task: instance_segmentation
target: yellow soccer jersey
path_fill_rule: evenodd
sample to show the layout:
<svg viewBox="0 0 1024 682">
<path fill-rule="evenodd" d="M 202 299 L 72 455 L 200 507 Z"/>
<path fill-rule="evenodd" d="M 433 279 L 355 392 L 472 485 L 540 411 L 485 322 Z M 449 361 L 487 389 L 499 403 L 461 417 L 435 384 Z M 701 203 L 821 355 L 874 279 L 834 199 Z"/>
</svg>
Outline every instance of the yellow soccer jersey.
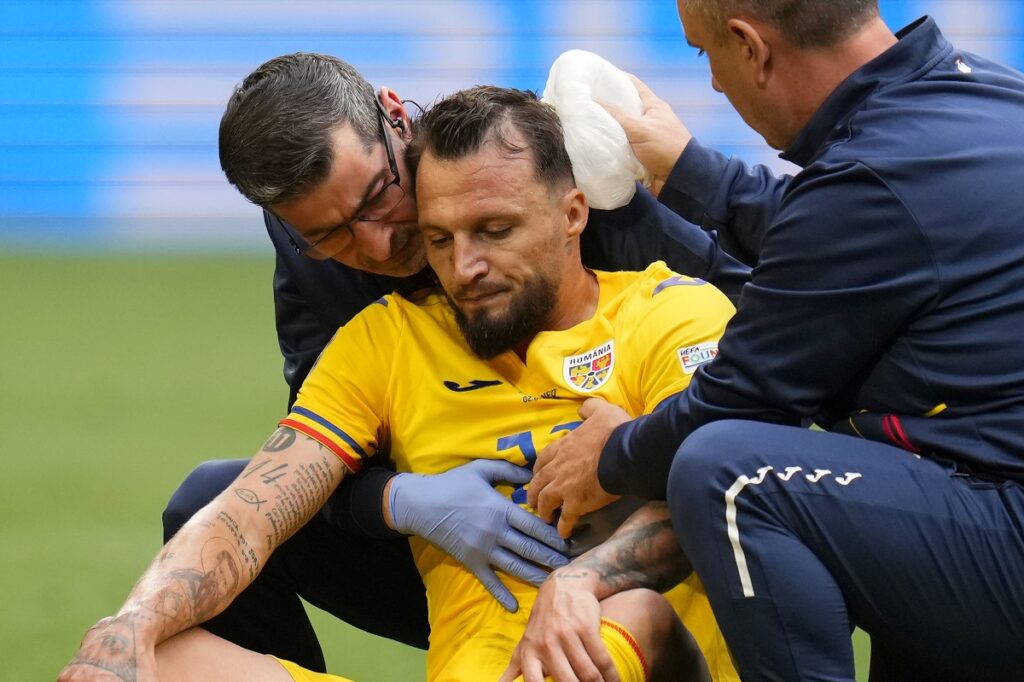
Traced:
<svg viewBox="0 0 1024 682">
<path fill-rule="evenodd" d="M 369 306 L 337 333 L 306 380 L 291 413 L 281 424 L 312 436 L 336 453 L 354 472 L 364 457 L 388 453 L 399 472 L 438 473 L 479 458 L 503 459 L 519 465 L 532 464 L 538 451 L 579 424 L 578 407 L 591 396 L 619 405 L 634 417 L 652 411 L 663 399 L 685 388 L 699 365 L 717 356 L 717 342 L 734 310 L 724 294 L 704 282 L 677 275 L 659 261 L 640 273 L 597 273 L 600 290 L 598 306 L 593 317 L 567 330 L 540 332 L 528 347 L 525 362 L 512 350 L 487 361 L 472 355 L 442 294 L 433 294 L 416 303 L 392 294 Z M 427 589 L 432 634 L 427 671 L 441 669 L 467 637 L 503 611 L 469 572 L 443 553 L 419 538 L 411 538 L 414 557 Z M 682 588 L 687 606 L 681 615 L 711 662 L 729 659 L 698 581 Z M 527 614 L 537 588 L 501 575 Z"/>
</svg>

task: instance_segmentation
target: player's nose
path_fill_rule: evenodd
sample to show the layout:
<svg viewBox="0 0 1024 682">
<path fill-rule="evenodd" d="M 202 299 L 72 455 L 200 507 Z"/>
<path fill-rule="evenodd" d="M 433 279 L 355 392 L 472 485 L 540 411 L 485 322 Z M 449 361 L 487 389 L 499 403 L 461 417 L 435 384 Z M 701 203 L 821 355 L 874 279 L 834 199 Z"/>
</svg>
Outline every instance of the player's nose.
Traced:
<svg viewBox="0 0 1024 682">
<path fill-rule="evenodd" d="M 468 238 L 462 238 L 462 235 L 456 235 L 453 242 L 452 255 L 452 266 L 456 284 L 467 285 L 487 274 L 488 268 L 487 262 L 481 250 Z"/>
</svg>

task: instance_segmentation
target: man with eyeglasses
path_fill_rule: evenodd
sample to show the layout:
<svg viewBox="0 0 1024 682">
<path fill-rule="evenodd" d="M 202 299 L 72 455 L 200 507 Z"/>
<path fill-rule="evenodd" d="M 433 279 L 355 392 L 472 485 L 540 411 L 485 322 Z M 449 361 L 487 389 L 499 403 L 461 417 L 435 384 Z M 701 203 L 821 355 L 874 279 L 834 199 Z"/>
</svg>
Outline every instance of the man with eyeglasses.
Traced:
<svg viewBox="0 0 1024 682">
<path fill-rule="evenodd" d="M 374 99 L 379 120 L 380 135 L 388 165 L 374 173 L 351 216 L 335 224 L 325 223 L 325 219 L 345 203 L 335 203 L 337 186 L 329 181 L 294 199 L 275 205 L 272 211 L 295 225 L 313 224 L 318 226 L 299 233 L 287 223 L 283 223 L 289 243 L 298 254 L 317 260 L 337 260 L 344 263 L 353 262 L 358 269 L 381 274 L 404 275 L 411 268 L 421 268 L 423 255 L 415 229 L 415 206 L 410 200 L 399 215 L 395 210 L 406 198 L 390 129 L 405 132 L 406 125 L 402 118 L 390 119 L 389 114 L 379 99 Z M 396 226 L 389 233 L 384 226 L 385 221 Z M 338 172 L 347 177 L 349 166 Z"/>
<path fill-rule="evenodd" d="M 393 291 L 409 294 L 434 283 L 418 231 L 412 172 L 404 157 L 413 124 L 397 93 L 383 86 L 377 94 L 352 66 L 331 56 L 300 53 L 274 58 L 251 73 L 233 93 L 220 126 L 220 157 L 227 178 L 251 201 L 263 207 L 266 226 L 277 253 L 274 289 L 278 333 L 293 404 L 303 380 L 335 331 L 369 303 Z M 364 630 L 425 649 L 428 633 L 424 592 L 404 535 L 420 535 L 465 565 L 506 609 L 514 612 L 518 602 L 495 575 L 493 567 L 536 584 L 548 575 L 540 566 L 553 568 L 565 563 L 565 546 L 555 531 L 493 490 L 495 482 L 526 483 L 531 472 L 504 462 L 477 461 L 436 476 L 396 475 L 387 467 L 370 466 L 348 479 L 317 515 L 278 550 L 258 578 L 228 609 L 203 627 L 246 648 L 287 658 L 313 670 L 325 670 L 323 655 L 299 597 Z M 611 212 L 593 211 L 581 244 L 584 262 L 591 268 L 640 270 L 659 258 L 678 272 L 709 280 L 735 299 L 749 271 L 718 248 L 715 237 L 684 221 L 641 190 L 628 206 Z M 173 496 L 164 514 L 165 540 L 236 477 L 249 460 L 208 461 L 193 471 Z M 466 378 L 452 377 L 448 390 L 470 394 L 481 386 Z M 385 523 L 381 505 L 391 499 L 394 529 Z M 275 471 L 254 473 L 273 478 Z"/>
</svg>

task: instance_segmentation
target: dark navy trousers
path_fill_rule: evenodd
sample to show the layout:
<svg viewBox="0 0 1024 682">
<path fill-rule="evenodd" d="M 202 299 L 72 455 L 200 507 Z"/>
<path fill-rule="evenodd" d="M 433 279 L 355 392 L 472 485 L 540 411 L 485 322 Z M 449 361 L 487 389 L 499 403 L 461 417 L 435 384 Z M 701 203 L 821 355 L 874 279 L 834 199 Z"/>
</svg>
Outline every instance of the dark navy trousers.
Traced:
<svg viewBox="0 0 1024 682">
<path fill-rule="evenodd" d="M 362 630 L 426 649 L 429 631 L 424 587 L 412 559 L 406 538 L 376 539 L 345 531 L 344 519 L 329 520 L 319 513 L 275 551 L 255 581 L 223 612 L 202 627 L 241 646 L 290 660 L 316 671 L 326 671 L 322 650 L 299 597 Z M 205 461 L 190 474 L 172 496 L 163 515 L 165 543 L 196 512 L 229 485 L 249 461 L 248 459 Z"/>
<path fill-rule="evenodd" d="M 855 680 L 850 630 L 859 625 L 872 640 L 872 680 L 1024 680 L 1024 489 L 1019 483 L 985 481 L 959 474 L 955 468 L 890 446 L 843 435 L 761 423 L 729 420 L 709 424 L 692 433 L 677 452 L 669 477 L 668 501 L 679 542 L 703 581 L 718 620 L 745 681 Z"/>
</svg>

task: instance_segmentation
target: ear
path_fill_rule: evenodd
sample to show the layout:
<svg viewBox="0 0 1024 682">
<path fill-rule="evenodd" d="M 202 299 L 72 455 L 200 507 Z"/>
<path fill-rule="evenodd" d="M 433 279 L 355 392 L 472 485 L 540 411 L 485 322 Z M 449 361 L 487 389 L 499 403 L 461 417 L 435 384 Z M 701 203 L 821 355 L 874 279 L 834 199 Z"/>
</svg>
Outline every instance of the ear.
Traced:
<svg viewBox="0 0 1024 682">
<path fill-rule="evenodd" d="M 388 113 L 388 117 L 392 120 L 401 120 L 403 125 L 401 129 L 402 138 L 406 140 L 410 139 L 411 133 L 410 119 L 398 94 L 385 86 L 380 88 L 379 98 L 384 108 Z"/>
<path fill-rule="evenodd" d="M 589 215 L 589 208 L 584 194 L 580 189 L 573 187 L 563 198 L 563 208 L 566 219 L 566 236 L 569 238 L 578 238 L 582 233 L 586 226 Z"/>
<path fill-rule="evenodd" d="M 766 85 L 768 78 L 771 55 L 771 47 L 761 32 L 752 24 L 742 19 L 734 18 L 727 22 L 728 38 L 735 48 L 739 49 L 742 62 L 749 70 L 750 74 L 758 86 L 762 87 Z"/>
</svg>

